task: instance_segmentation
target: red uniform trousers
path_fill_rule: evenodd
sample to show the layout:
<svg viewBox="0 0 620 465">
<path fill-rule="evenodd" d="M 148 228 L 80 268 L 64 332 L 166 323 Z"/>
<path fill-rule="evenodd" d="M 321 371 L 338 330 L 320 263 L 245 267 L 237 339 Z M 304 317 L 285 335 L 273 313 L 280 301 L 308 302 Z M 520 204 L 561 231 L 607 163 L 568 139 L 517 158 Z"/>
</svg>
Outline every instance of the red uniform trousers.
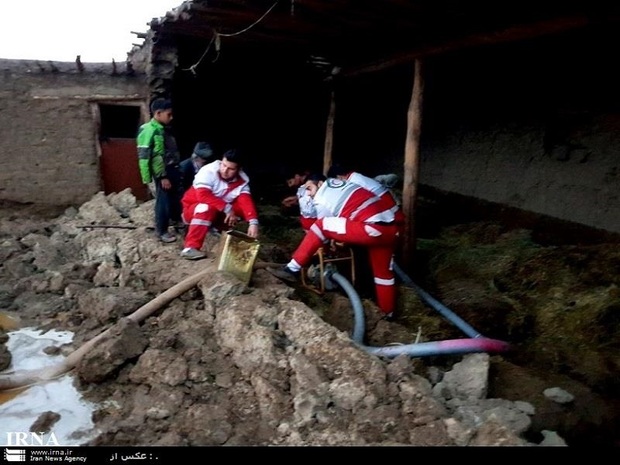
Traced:
<svg viewBox="0 0 620 465">
<path fill-rule="evenodd" d="M 189 225 L 184 243 L 184 248 L 193 248 L 199 250 L 202 248 L 205 239 L 211 227 L 214 227 L 222 231 L 231 229 L 223 222 L 226 216 L 224 212 L 220 211 L 205 203 L 190 203 L 184 202 L 182 216 L 184 222 Z M 235 215 L 243 218 L 243 212 L 238 207 L 237 202 L 233 202 L 232 207 Z"/>
<path fill-rule="evenodd" d="M 383 313 L 388 314 L 394 311 L 396 302 L 396 292 L 394 274 L 392 270 L 392 259 L 398 238 L 399 228 L 396 224 L 377 224 L 357 222 L 342 218 L 321 218 L 314 223 L 292 256 L 293 260 L 303 267 L 307 266 L 318 249 L 330 240 L 333 240 L 347 244 L 358 245 L 367 247 L 374 279 L 377 304 Z M 324 225 L 325 219 L 329 222 L 335 219 L 345 222 L 344 232 L 335 232 L 329 225 L 327 230 Z"/>
<path fill-rule="evenodd" d="M 301 226 L 304 231 L 308 231 L 312 225 L 316 220 L 316 218 L 310 218 L 302 216 L 300 216 L 300 222 Z"/>
</svg>

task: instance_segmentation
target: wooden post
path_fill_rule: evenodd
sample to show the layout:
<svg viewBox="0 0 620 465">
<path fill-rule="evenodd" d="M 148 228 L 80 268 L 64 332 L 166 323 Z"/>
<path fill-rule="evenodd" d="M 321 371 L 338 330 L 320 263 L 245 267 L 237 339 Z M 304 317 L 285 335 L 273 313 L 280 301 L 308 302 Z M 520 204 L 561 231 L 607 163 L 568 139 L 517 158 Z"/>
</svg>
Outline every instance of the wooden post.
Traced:
<svg viewBox="0 0 620 465">
<path fill-rule="evenodd" d="M 333 136 L 333 130 L 335 114 L 335 92 L 332 88 L 331 94 L 330 105 L 330 109 L 326 125 L 325 143 L 324 148 L 323 170 L 323 174 L 327 176 L 327 172 L 332 164 Z"/>
<path fill-rule="evenodd" d="M 416 58 L 414 68 L 414 78 L 412 94 L 407 116 L 407 133 L 405 147 L 402 208 L 406 219 L 402 244 L 401 262 L 404 269 L 410 272 L 416 250 L 415 221 L 415 215 L 417 196 L 417 189 L 419 170 L 419 147 L 421 131 L 423 98 L 424 81 L 423 74 L 423 62 Z"/>
</svg>

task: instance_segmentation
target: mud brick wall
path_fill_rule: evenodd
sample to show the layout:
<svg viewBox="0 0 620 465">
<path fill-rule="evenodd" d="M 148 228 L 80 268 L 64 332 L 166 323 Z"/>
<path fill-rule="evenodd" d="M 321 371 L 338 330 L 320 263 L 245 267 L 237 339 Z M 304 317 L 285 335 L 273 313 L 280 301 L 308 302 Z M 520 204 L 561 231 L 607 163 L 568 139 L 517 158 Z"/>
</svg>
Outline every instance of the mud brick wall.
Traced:
<svg viewBox="0 0 620 465">
<path fill-rule="evenodd" d="M 419 183 L 434 190 L 492 204 L 612 232 L 620 233 L 620 74 L 610 58 L 619 39 L 616 31 L 597 30 L 534 42 L 517 43 L 495 48 L 482 48 L 427 60 L 419 164 Z M 369 174 L 374 175 L 392 171 L 402 175 L 408 104 L 411 97 L 412 76 L 411 67 L 366 77 L 340 89 L 335 136 L 336 158 L 344 154 Z"/>
<path fill-rule="evenodd" d="M 79 205 L 102 189 L 99 162 L 97 119 L 93 110 L 97 103 L 125 99 L 145 98 L 145 82 L 143 76 L 124 73 L 120 66 L 115 71 L 111 64 L 86 64 L 81 72 L 75 63 L 41 62 L 25 60 L 0 60 L 0 200 L 57 205 Z"/>
<path fill-rule="evenodd" d="M 420 166 L 420 182 L 441 190 L 545 215 L 609 231 L 620 233 L 620 119 L 617 114 L 584 110 L 568 115 L 576 123 L 562 143 L 545 148 L 544 140 L 549 127 L 534 122 L 529 126 L 489 125 L 476 131 L 464 127 L 427 142 Z"/>
</svg>

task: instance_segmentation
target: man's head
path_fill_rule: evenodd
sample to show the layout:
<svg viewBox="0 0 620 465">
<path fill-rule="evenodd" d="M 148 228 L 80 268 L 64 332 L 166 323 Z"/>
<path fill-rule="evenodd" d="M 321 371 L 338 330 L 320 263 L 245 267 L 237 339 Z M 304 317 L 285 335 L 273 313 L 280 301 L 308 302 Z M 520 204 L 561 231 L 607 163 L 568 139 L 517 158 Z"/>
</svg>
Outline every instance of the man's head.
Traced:
<svg viewBox="0 0 620 465">
<path fill-rule="evenodd" d="M 241 169 L 242 164 L 241 155 L 237 149 L 232 149 L 227 151 L 223 154 L 219 170 L 220 177 L 224 180 L 229 181 L 235 179 Z"/>
<path fill-rule="evenodd" d="M 212 159 L 214 153 L 211 145 L 206 142 L 198 142 L 195 146 L 192 154 L 192 158 L 199 164 L 204 165 Z"/>
<path fill-rule="evenodd" d="M 286 174 L 286 183 L 289 188 L 297 188 L 303 185 L 306 181 L 309 175 L 309 171 L 305 169 L 301 169 L 297 168 L 298 169 L 293 169 Z"/>
<path fill-rule="evenodd" d="M 346 179 L 347 177 L 352 171 L 349 167 L 339 163 L 334 163 L 329 169 L 327 175 L 328 177 L 333 178 L 342 179 Z"/>
<path fill-rule="evenodd" d="M 289 188 L 293 188 L 301 186 L 304 182 L 306 177 L 302 174 L 296 173 L 291 176 L 287 178 L 286 183 Z"/>
<path fill-rule="evenodd" d="M 306 189 L 309 196 L 313 198 L 318 190 L 325 181 L 326 177 L 319 173 L 314 173 L 307 176 L 307 179 L 304 185 Z"/>
<path fill-rule="evenodd" d="M 154 119 L 162 124 L 167 125 L 173 120 L 172 104 L 170 100 L 163 98 L 157 98 L 151 102 L 150 110 L 152 115 Z"/>
</svg>

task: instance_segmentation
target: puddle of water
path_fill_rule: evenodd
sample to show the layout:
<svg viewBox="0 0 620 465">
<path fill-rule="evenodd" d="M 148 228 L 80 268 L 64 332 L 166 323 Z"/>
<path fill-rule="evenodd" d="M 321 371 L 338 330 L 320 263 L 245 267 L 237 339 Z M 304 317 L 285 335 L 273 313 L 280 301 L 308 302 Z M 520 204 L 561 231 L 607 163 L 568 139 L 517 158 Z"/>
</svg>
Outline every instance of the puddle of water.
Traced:
<svg viewBox="0 0 620 465">
<path fill-rule="evenodd" d="M 30 437 L 30 428 L 42 413 L 49 411 L 59 414 L 60 418 L 51 428 L 48 434 L 53 433 L 59 446 L 80 446 L 97 435 L 90 417 L 97 406 L 91 402 L 85 401 L 73 385 L 73 377 L 68 374 L 54 380 L 22 389 L 0 392 L 0 446 L 14 445 L 16 433 L 24 433 Z M 73 336 L 71 332 L 50 331 L 44 332 L 30 328 L 23 328 L 9 333 L 7 346 L 13 357 L 12 364 L 6 372 L 36 369 L 56 364 L 62 361 L 63 355 L 49 355 L 43 352 L 46 347 L 63 345 L 71 342 Z"/>
</svg>

